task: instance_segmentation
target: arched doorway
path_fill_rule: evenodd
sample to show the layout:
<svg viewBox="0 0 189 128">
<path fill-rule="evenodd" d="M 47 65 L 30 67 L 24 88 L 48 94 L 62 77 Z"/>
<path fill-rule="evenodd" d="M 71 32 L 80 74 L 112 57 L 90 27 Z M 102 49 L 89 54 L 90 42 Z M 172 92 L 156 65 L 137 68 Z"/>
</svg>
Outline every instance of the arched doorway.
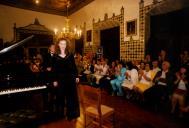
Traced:
<svg viewBox="0 0 189 128">
<path fill-rule="evenodd" d="M 119 59 L 120 57 L 120 37 L 119 39 L 120 35 L 120 27 L 118 26 L 116 27 L 115 27 L 103 30 L 100 31 L 100 39 L 101 45 L 103 49 L 103 53 L 104 57 L 110 60 L 110 61 Z"/>
</svg>

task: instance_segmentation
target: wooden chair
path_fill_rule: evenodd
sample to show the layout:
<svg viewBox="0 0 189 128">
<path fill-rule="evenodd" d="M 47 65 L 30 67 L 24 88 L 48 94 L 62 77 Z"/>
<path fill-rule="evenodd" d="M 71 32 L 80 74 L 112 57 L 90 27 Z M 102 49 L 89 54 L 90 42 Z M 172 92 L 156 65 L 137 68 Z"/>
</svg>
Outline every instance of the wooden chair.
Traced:
<svg viewBox="0 0 189 128">
<path fill-rule="evenodd" d="M 114 109 L 108 106 L 104 105 L 101 104 L 101 89 L 99 88 L 95 88 L 91 86 L 87 85 L 78 85 L 79 92 L 81 105 L 83 109 L 84 117 L 84 126 L 85 128 L 91 124 L 93 124 L 92 123 L 96 125 L 100 128 L 108 128 L 115 127 L 115 113 Z M 89 122 L 89 118 L 93 120 L 92 121 L 91 120 L 89 124 L 88 122 Z"/>
</svg>

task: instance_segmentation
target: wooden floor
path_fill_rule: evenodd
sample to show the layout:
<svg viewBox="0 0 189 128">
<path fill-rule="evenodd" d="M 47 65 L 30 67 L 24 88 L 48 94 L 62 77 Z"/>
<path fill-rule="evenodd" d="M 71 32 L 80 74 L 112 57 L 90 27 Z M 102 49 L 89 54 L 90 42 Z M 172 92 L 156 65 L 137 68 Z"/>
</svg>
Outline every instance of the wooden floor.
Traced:
<svg viewBox="0 0 189 128">
<path fill-rule="evenodd" d="M 106 94 L 104 95 L 103 96 L 103 102 L 107 105 L 111 106 L 111 107 L 115 108 L 116 114 L 116 128 L 189 128 L 189 121 L 188 119 L 183 121 L 183 119 L 179 119 L 175 117 L 174 117 L 166 112 L 156 112 L 148 110 L 135 103 L 129 101 L 122 97 L 111 96 L 107 94 Z M 49 122 L 38 127 L 41 128 L 83 128 L 83 123 L 82 116 L 84 115 L 81 115 L 81 117 L 77 119 L 77 122 L 70 122 L 65 119 L 62 119 L 51 122 Z"/>
</svg>

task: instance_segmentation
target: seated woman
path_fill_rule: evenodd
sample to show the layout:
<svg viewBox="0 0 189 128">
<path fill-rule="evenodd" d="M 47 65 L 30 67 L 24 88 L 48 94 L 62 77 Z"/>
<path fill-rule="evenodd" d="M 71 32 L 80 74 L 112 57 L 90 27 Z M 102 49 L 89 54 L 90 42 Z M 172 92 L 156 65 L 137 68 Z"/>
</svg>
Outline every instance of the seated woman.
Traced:
<svg viewBox="0 0 189 128">
<path fill-rule="evenodd" d="M 156 60 L 155 59 L 152 63 L 152 71 L 154 72 L 154 76 L 155 76 L 157 72 L 161 71 L 161 69 L 159 67 L 158 61 Z"/>
<path fill-rule="evenodd" d="M 84 70 L 84 67 L 82 63 L 82 57 L 75 57 L 75 61 L 78 72 L 79 76 L 80 74 L 81 76 Z"/>
<path fill-rule="evenodd" d="M 138 74 L 137 67 L 133 66 L 131 63 L 127 65 L 129 69 L 129 71 L 128 69 L 126 73 L 125 76 L 126 74 L 126 79 L 123 81 L 122 86 L 129 89 L 130 90 L 132 90 L 134 85 L 136 85 L 137 82 L 138 84 Z"/>
<path fill-rule="evenodd" d="M 171 113 L 174 113 L 175 111 L 175 109 L 178 102 L 180 108 L 184 108 L 185 106 L 185 100 L 186 96 L 188 93 L 189 92 L 188 77 L 186 73 L 187 73 L 187 68 L 184 66 L 183 65 L 180 69 L 180 71 L 176 73 L 176 78 L 174 82 L 174 86 L 172 98 L 171 101 L 172 99 L 172 106 Z M 178 116 L 182 116 L 182 111 L 180 111 L 180 115 Z"/>
<path fill-rule="evenodd" d="M 134 86 L 134 90 L 142 94 L 143 92 L 152 86 L 152 82 L 154 75 L 154 73 L 150 70 L 150 66 L 147 62 L 145 65 L 145 70 L 139 70 L 139 82 Z"/>
<path fill-rule="evenodd" d="M 87 75 L 91 73 L 90 70 L 90 63 L 91 63 L 87 58 L 85 55 L 83 58 L 82 66 L 83 64 L 84 72 L 83 73 Z"/>
<path fill-rule="evenodd" d="M 106 78 L 108 74 L 108 71 L 109 67 L 106 61 L 104 60 L 106 59 L 102 59 L 100 63 L 100 65 L 96 65 L 95 68 L 95 72 L 96 73 L 92 74 L 93 79 L 95 76 L 96 82 L 96 84 L 100 84 L 101 87 L 105 85 L 102 84 L 105 82 L 103 82 Z M 101 83 L 100 81 L 101 79 Z"/>
<path fill-rule="evenodd" d="M 92 59 L 92 61 L 89 68 L 91 73 L 93 74 L 95 71 L 96 59 Z"/>
<path fill-rule="evenodd" d="M 99 59 L 95 62 L 97 63 L 94 65 L 94 72 L 95 74 L 99 74 L 100 72 L 101 65 L 101 61 Z"/>
<path fill-rule="evenodd" d="M 36 58 L 37 59 L 33 59 L 35 60 L 30 64 L 30 67 L 31 71 L 35 73 L 43 71 L 42 70 L 41 61 L 40 60 Z"/>
<path fill-rule="evenodd" d="M 44 68 L 42 68 L 40 59 L 36 58 L 31 62 L 30 66 L 30 70 L 31 70 L 33 75 L 32 80 L 34 83 L 41 83 L 43 81 L 42 70 Z"/>
<path fill-rule="evenodd" d="M 114 79 L 115 77 L 116 68 L 117 68 L 115 61 L 112 61 L 109 67 L 108 72 L 108 76 L 110 80 Z"/>
<path fill-rule="evenodd" d="M 122 66 L 124 65 L 120 62 L 118 65 L 117 71 L 115 76 L 116 78 L 110 81 L 111 87 L 112 85 L 113 93 L 112 91 L 113 96 L 115 94 L 117 94 L 117 96 L 123 96 L 122 85 L 122 83 L 125 79 L 126 68 Z"/>
<path fill-rule="evenodd" d="M 76 60 L 76 66 L 78 67 L 79 66 L 82 70 L 82 72 L 77 72 L 81 74 L 78 75 L 80 76 L 80 80 L 82 83 L 85 82 L 89 82 L 89 80 L 88 80 L 91 73 L 90 68 L 90 62 L 87 58 L 86 56 L 83 56 L 82 60 L 78 62 Z"/>
<path fill-rule="evenodd" d="M 126 98 L 129 99 L 132 97 L 133 92 L 133 88 L 138 82 L 138 73 L 137 69 L 139 69 L 131 63 L 129 63 L 127 64 L 129 71 L 128 69 L 126 73 L 125 76 L 126 74 L 126 79 L 123 81 L 122 86 L 124 89 L 126 93 Z"/>
</svg>

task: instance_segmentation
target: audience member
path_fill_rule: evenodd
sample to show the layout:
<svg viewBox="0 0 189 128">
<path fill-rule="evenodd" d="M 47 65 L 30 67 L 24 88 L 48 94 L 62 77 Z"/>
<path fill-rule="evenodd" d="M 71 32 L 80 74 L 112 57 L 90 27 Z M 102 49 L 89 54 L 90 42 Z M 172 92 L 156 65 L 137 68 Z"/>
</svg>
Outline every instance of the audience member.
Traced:
<svg viewBox="0 0 189 128">
<path fill-rule="evenodd" d="M 148 89 L 144 92 L 144 97 L 147 102 L 153 105 L 159 106 L 162 101 L 164 101 L 164 103 L 168 103 L 169 97 L 171 95 L 170 92 L 171 94 L 171 89 L 173 85 L 173 76 L 169 69 L 170 67 L 170 63 L 168 61 L 164 61 L 162 64 L 162 71 L 159 71 L 156 75 L 153 80 L 153 82 L 155 85 Z"/>
<path fill-rule="evenodd" d="M 174 81 L 174 85 L 172 99 L 172 106 L 171 113 L 174 113 L 175 111 L 175 109 L 178 102 L 179 104 L 179 108 L 184 108 L 185 106 L 185 100 L 187 93 L 188 95 L 189 89 L 188 81 L 187 68 L 184 66 L 183 65 L 180 69 L 180 71 L 176 73 L 176 77 Z M 180 111 L 180 115 L 178 116 L 182 116 L 182 111 Z"/>
<path fill-rule="evenodd" d="M 159 67 L 158 61 L 156 60 L 155 59 L 152 63 L 152 70 L 154 73 L 155 76 L 157 72 L 161 71 L 161 69 Z"/>
<path fill-rule="evenodd" d="M 159 65 L 161 66 L 164 61 L 168 61 L 167 54 L 165 50 L 161 50 L 158 57 Z"/>
<path fill-rule="evenodd" d="M 154 73 L 150 70 L 150 66 L 147 62 L 145 65 L 145 70 L 140 70 L 139 73 L 139 82 L 134 86 L 134 90 L 142 94 L 143 92 L 152 86 L 152 82 L 154 75 Z"/>
<path fill-rule="evenodd" d="M 151 57 L 148 53 L 145 57 L 144 61 L 145 63 L 149 63 L 150 65 L 151 61 Z"/>
<path fill-rule="evenodd" d="M 138 82 L 138 74 L 137 67 L 132 64 L 132 62 L 127 64 L 128 68 L 128 69 L 125 75 L 126 75 L 126 79 L 124 80 L 122 85 L 126 93 L 126 98 L 129 99 L 132 97 L 133 92 L 133 88 Z"/>
<path fill-rule="evenodd" d="M 110 81 L 113 91 L 112 94 L 115 95 L 116 94 L 118 96 L 123 96 L 122 83 L 124 80 L 126 76 L 125 77 L 126 69 L 121 62 L 120 62 L 117 67 L 116 75 L 115 76 L 116 78 Z"/>
</svg>

